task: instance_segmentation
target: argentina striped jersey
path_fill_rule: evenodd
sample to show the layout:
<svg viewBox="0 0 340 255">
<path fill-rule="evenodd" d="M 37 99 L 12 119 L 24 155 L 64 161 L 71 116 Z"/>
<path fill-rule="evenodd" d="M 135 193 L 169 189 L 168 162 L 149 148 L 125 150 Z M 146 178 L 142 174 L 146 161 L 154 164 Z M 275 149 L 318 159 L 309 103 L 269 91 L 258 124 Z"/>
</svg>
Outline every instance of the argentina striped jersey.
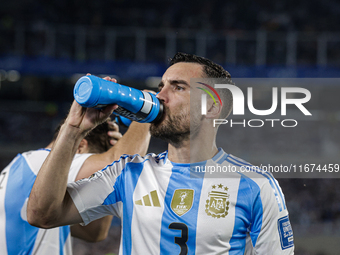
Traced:
<svg viewBox="0 0 340 255">
<path fill-rule="evenodd" d="M 118 160 L 90 177 L 68 185 L 68 190 L 82 218 L 85 225 L 98 218 L 111 214 L 122 218 L 122 227 L 120 251 L 120 255 L 141 254 L 227 254 L 231 255 L 240 254 L 282 255 L 294 254 L 293 235 L 283 194 L 278 183 L 271 174 L 253 171 L 242 172 L 241 167 L 249 164 L 219 149 L 218 153 L 210 160 L 194 164 L 180 164 L 172 162 L 167 158 L 167 152 L 158 155 L 150 154 L 144 157 L 124 155 Z M 214 166 L 226 169 L 231 167 L 237 170 L 226 172 L 222 175 L 216 176 L 205 171 L 196 171 L 207 166 Z"/>
<path fill-rule="evenodd" d="M 42 229 L 31 226 L 27 221 L 27 216 L 26 211 L 28 198 L 39 170 L 51 150 L 42 149 L 18 154 L 11 162 L 1 173 L 0 178 L 0 255 L 24 255 L 28 254 L 41 255 L 72 255 L 70 231 L 70 227 L 66 226 L 50 229 Z M 83 162 L 92 154 L 77 154 L 72 163 L 68 178 L 68 182 L 74 182 Z"/>
</svg>

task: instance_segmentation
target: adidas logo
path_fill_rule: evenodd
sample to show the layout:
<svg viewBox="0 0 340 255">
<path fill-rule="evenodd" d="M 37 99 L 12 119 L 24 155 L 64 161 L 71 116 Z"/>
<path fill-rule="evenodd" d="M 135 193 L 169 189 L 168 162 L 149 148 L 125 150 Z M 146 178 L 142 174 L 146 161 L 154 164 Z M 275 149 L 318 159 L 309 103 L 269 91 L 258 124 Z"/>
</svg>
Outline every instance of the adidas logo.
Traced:
<svg viewBox="0 0 340 255">
<path fill-rule="evenodd" d="M 144 196 L 142 197 L 144 198 L 135 201 L 135 205 L 149 206 L 160 207 L 160 204 L 157 192 L 155 189 L 154 191 L 152 191 L 148 194 Z M 151 195 L 151 199 L 150 201 L 150 197 Z M 152 200 L 152 205 L 151 203 Z"/>
</svg>

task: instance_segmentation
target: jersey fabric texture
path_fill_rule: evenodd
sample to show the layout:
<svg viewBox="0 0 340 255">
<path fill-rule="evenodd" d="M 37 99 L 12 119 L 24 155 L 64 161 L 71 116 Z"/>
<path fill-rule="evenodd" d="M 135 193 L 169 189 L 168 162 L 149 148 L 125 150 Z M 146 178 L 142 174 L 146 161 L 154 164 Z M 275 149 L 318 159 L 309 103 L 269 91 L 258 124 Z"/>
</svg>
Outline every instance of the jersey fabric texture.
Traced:
<svg viewBox="0 0 340 255">
<path fill-rule="evenodd" d="M 27 216 L 26 211 L 28 198 L 39 170 L 51 150 L 46 149 L 42 149 L 18 154 L 11 162 L 1 173 L 0 180 L 0 255 L 21 255 L 25 254 L 44 255 L 68 255 L 72 254 L 70 231 L 70 226 L 65 226 L 46 230 L 31 226 L 27 221 Z M 77 154 L 72 163 L 68 178 L 68 182 L 74 182 L 79 171 L 83 163 L 91 154 Z"/>
<path fill-rule="evenodd" d="M 122 218 L 121 244 L 119 254 L 123 255 L 138 254 L 238 254 L 285 255 L 294 253 L 293 235 L 289 219 L 284 197 L 278 183 L 271 174 L 256 170 L 243 173 L 241 168 L 250 164 L 219 149 L 218 153 L 210 160 L 194 164 L 180 164 L 171 162 L 167 157 L 167 152 L 158 155 L 149 154 L 144 157 L 124 155 L 117 161 L 90 177 L 68 185 L 68 191 L 81 215 L 85 225 L 94 220 L 107 215 L 114 215 Z M 198 166 L 202 168 L 210 164 L 225 169 L 231 167 L 237 171 L 226 173 L 224 178 L 216 178 L 203 171 L 198 174 L 193 171 Z"/>
</svg>

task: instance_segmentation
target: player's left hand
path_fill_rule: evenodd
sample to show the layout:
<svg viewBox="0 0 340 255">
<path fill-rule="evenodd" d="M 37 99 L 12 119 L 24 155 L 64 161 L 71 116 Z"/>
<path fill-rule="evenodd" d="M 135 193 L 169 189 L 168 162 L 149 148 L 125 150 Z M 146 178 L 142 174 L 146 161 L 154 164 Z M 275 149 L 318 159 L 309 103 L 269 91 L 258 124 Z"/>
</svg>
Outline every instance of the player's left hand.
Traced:
<svg viewBox="0 0 340 255">
<path fill-rule="evenodd" d="M 110 131 L 108 131 L 108 135 L 110 139 L 110 143 L 113 147 L 115 145 L 122 136 L 122 135 L 119 131 L 119 127 L 114 121 L 108 120 L 109 126 L 110 127 Z"/>
</svg>

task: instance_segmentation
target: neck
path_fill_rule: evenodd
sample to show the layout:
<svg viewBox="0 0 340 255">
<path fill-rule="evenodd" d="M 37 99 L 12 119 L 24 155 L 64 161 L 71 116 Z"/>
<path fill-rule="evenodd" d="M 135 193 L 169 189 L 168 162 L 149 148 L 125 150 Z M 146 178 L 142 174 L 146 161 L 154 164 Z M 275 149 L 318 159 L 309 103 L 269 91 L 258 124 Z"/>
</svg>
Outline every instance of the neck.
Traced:
<svg viewBox="0 0 340 255">
<path fill-rule="evenodd" d="M 196 138 L 192 138 L 181 142 L 180 146 L 175 146 L 171 144 L 168 145 L 168 157 L 170 161 L 177 163 L 192 163 L 204 161 L 210 159 L 219 152 L 218 151 L 215 141 L 216 137 L 216 132 L 211 132 L 205 133 L 207 132 L 200 131 Z"/>
</svg>

